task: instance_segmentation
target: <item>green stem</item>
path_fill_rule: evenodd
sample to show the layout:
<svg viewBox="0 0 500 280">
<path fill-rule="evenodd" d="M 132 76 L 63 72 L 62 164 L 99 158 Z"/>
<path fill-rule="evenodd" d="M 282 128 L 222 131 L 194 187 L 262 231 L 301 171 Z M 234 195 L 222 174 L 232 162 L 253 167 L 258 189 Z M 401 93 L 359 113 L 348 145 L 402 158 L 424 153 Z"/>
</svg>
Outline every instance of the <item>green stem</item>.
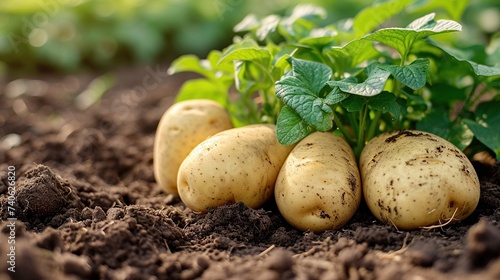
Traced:
<svg viewBox="0 0 500 280">
<path fill-rule="evenodd" d="M 359 132 L 359 127 L 358 122 L 355 117 L 355 114 L 353 113 L 348 113 L 349 122 L 354 132 L 356 140 L 358 138 Z"/>
<path fill-rule="evenodd" d="M 478 86 L 479 86 L 480 82 L 475 80 L 470 92 L 464 101 L 464 105 L 461 109 L 458 115 L 459 116 L 461 116 L 462 115 L 464 111 L 469 111 L 471 106 L 476 103 L 481 96 L 482 96 L 485 91 L 484 90 L 479 93 L 478 93 L 477 97 L 473 99 L 475 93 Z"/>
<path fill-rule="evenodd" d="M 268 76 L 272 83 L 273 84 L 275 84 L 276 81 L 273 78 L 272 74 L 268 71 L 268 67 L 265 65 L 260 64 L 262 63 L 254 63 L 260 67 L 258 68 L 261 68 L 264 73 Z"/>
<path fill-rule="evenodd" d="M 368 113 L 368 106 L 365 104 L 360 112 L 360 118 L 359 133 L 358 137 L 357 144 L 354 150 L 356 156 L 358 159 L 361 152 L 364 147 L 366 139 L 365 137 L 366 131 L 366 121 Z"/>
<path fill-rule="evenodd" d="M 395 96 L 398 97 L 399 97 L 399 89 L 401 85 L 400 82 L 395 79 L 394 78 L 393 88 L 392 90 Z M 395 125 L 394 126 L 397 130 L 401 129 L 402 124 L 401 119 L 401 117 L 394 121 Z"/>
<path fill-rule="evenodd" d="M 345 137 L 346 141 L 348 142 L 351 147 L 355 145 L 355 140 L 354 142 L 349 132 L 345 128 L 337 117 L 337 116 L 334 112 L 333 119 L 337 127 L 340 129 L 342 133 Z"/>
<path fill-rule="evenodd" d="M 369 127 L 367 137 L 366 135 L 366 140 L 368 141 L 374 137 L 379 120 L 382 114 L 382 111 L 377 111 L 376 110 L 374 119 L 372 120 Z"/>
<path fill-rule="evenodd" d="M 336 70 L 336 66 L 335 65 L 332 61 L 330 57 L 320 50 L 316 49 L 314 49 L 319 55 L 320 60 L 321 58 L 322 63 L 328 66 L 332 69 L 334 73 L 338 72 L 334 70 Z M 327 58 L 329 59 L 326 59 Z"/>
<path fill-rule="evenodd" d="M 254 106 L 254 102 L 252 98 L 252 95 L 247 93 L 244 93 L 242 99 L 243 97 L 243 102 L 245 105 L 245 106 L 249 111 L 249 116 L 247 116 L 246 121 L 250 124 L 260 123 L 260 120 L 258 116 L 258 112 L 256 111 Z"/>
<path fill-rule="evenodd" d="M 377 124 L 380 117 L 381 112 L 377 112 L 377 114 L 375 118 L 374 117 L 375 122 L 371 124 L 370 129 L 369 135 L 367 139 L 367 140 L 371 139 L 374 135 L 376 127 L 376 123 Z M 397 97 L 401 96 L 399 90 L 401 86 L 401 84 L 397 79 L 393 78 L 393 80 L 392 93 Z M 394 128 L 400 130 L 402 125 L 401 118 L 400 118 L 394 121 Z M 405 65 L 406 63 L 406 57 L 408 56 L 408 52 L 406 52 L 402 57 L 400 63 L 401 67 Z"/>
<path fill-rule="evenodd" d="M 406 57 L 407 59 L 409 52 L 410 48 L 411 47 L 407 48 L 401 58 L 400 65 L 400 66 L 404 66 L 406 62 Z"/>
<path fill-rule="evenodd" d="M 259 63 L 257 63 L 257 64 L 267 76 L 271 82 L 269 88 L 272 89 L 271 88 L 273 89 L 272 92 L 274 93 L 274 86 L 276 82 L 273 78 L 272 74 L 269 72 L 267 67 Z M 264 90 L 263 93 L 263 98 L 266 103 L 271 105 L 271 106 L 275 105 L 271 103 L 270 93 L 269 92 L 270 90 Z"/>
</svg>

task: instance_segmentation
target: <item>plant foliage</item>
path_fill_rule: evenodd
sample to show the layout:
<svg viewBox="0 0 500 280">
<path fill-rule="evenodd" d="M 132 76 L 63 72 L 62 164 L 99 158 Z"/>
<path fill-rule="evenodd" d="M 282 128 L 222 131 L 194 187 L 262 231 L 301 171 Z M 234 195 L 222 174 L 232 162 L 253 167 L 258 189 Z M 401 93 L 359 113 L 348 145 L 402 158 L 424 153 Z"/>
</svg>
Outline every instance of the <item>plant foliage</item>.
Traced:
<svg viewBox="0 0 500 280">
<path fill-rule="evenodd" d="M 364 8 L 353 20 L 350 28 L 346 28 L 346 22 L 330 20 L 325 10 L 313 5 L 299 5 L 287 16 L 271 15 L 261 18 L 254 15 L 247 16 L 234 30 L 243 34 L 234 38 L 234 43 L 221 51 L 212 51 L 206 60 L 184 55 L 171 65 L 171 73 L 186 71 L 198 72 L 204 78 L 187 82 L 178 95 L 178 100 L 203 97 L 213 99 L 228 107 L 238 125 L 254 123 L 277 123 L 277 139 L 284 145 L 294 144 L 314 131 L 342 133 L 358 155 L 368 140 L 385 131 L 414 128 L 429 131 L 450 141 L 461 149 L 486 149 L 500 157 L 500 96 L 498 90 L 500 79 L 500 67 L 484 64 L 493 60 L 485 49 L 489 46 L 460 47 L 447 40 L 447 33 L 461 32 L 462 26 L 457 21 L 449 19 L 436 19 L 436 13 L 431 13 L 417 17 L 405 27 L 379 27 L 386 25 L 388 20 L 406 10 L 418 10 L 410 0 L 394 0 Z M 444 7 L 455 20 L 464 11 L 463 5 L 457 5 L 455 9 L 443 2 Z M 471 58 L 480 54 L 484 56 L 483 61 L 475 61 Z M 188 86 L 194 83 L 207 86 L 201 87 Z M 491 56 L 499 51 L 493 49 Z"/>
</svg>

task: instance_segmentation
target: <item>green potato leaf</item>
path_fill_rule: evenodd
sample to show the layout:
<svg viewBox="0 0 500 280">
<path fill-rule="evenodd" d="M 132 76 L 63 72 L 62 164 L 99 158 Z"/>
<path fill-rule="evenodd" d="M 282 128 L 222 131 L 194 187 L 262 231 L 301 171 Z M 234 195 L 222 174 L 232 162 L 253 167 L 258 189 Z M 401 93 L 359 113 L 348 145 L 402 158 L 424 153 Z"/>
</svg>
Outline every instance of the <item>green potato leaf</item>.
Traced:
<svg viewBox="0 0 500 280">
<path fill-rule="evenodd" d="M 387 112 L 391 113 L 394 117 L 394 119 L 399 119 L 401 112 L 401 105 L 396 101 L 397 99 L 395 95 L 390 92 L 384 91 L 379 94 L 368 99 L 368 106 L 374 110 L 378 111 Z"/>
<path fill-rule="evenodd" d="M 398 102 L 396 96 L 392 93 L 384 91 L 377 95 L 371 97 L 367 97 L 358 95 L 351 95 L 346 99 L 342 101 L 343 107 L 349 112 L 358 112 L 362 110 L 365 105 L 368 105 L 372 110 L 377 111 L 387 112 L 391 113 L 396 120 L 400 117 L 402 108 Z"/>
<path fill-rule="evenodd" d="M 350 78 L 339 81 L 329 81 L 328 84 L 333 87 L 338 87 L 344 92 L 364 96 L 373 96 L 381 93 L 391 73 L 379 67 L 376 66 L 371 68 L 374 70 L 369 71 L 367 79 L 363 83 L 358 83 Z M 366 68 L 367 71 L 370 68 Z"/>
<path fill-rule="evenodd" d="M 416 124 L 416 129 L 429 132 L 448 140 L 457 147 L 462 150 L 469 146 L 472 141 L 474 137 L 474 133 L 469 128 L 463 121 L 457 122 L 452 122 L 447 111 L 442 108 L 437 108 L 423 119 Z"/>
<path fill-rule="evenodd" d="M 173 61 L 168 70 L 168 74 L 174 74 L 182 72 L 194 72 L 204 76 L 207 78 L 214 78 L 214 72 L 195 55 L 183 55 Z"/>
<path fill-rule="evenodd" d="M 276 31 L 280 22 L 282 18 L 280 16 L 273 14 L 269 15 L 262 19 L 260 19 L 254 14 L 249 14 L 239 23 L 232 29 L 236 32 L 242 32 L 247 31 L 247 32 L 255 34 L 258 40 L 263 41 Z"/>
<path fill-rule="evenodd" d="M 427 59 L 417 59 L 408 65 L 402 66 L 382 64 L 378 64 L 378 67 L 383 69 L 389 72 L 395 78 L 400 82 L 414 90 L 421 89 L 426 84 L 426 79 L 430 64 L 430 61 Z"/>
<path fill-rule="evenodd" d="M 181 56 L 173 61 L 167 71 L 168 74 L 170 75 L 183 72 L 192 72 L 197 73 L 201 75 L 210 80 L 216 80 L 220 78 L 224 79 L 225 74 L 232 75 L 233 69 L 233 65 L 230 63 L 218 63 L 221 56 L 221 52 L 213 50 L 209 53 L 206 59 L 201 59 L 194 55 L 185 55 Z"/>
<path fill-rule="evenodd" d="M 475 120 L 465 119 L 463 121 L 473 132 L 475 137 L 486 146 L 495 152 L 497 160 L 500 160 L 500 114 L 497 113 L 500 107 L 500 100 L 496 100 L 482 103 L 477 106 L 475 113 L 476 117 Z"/>
<path fill-rule="evenodd" d="M 257 37 L 259 40 L 263 40 L 268 37 L 271 33 L 275 32 L 281 19 L 282 18 L 276 15 L 269 15 L 262 20 L 261 25 L 257 30 L 256 33 Z"/>
<path fill-rule="evenodd" d="M 365 97 L 358 95 L 350 95 L 349 98 L 348 98 L 343 101 L 342 102 L 342 106 L 349 112 L 357 112 L 361 111 L 363 107 L 366 103 L 367 101 Z"/>
<path fill-rule="evenodd" d="M 270 52 L 266 48 L 258 47 L 250 47 L 246 48 L 241 48 L 231 49 L 223 53 L 219 61 L 219 65 L 223 63 L 237 60 L 252 61 L 257 61 L 265 65 L 269 63 L 271 56 Z"/>
<path fill-rule="evenodd" d="M 459 20 L 468 4 L 470 0 L 450 0 L 446 1 L 438 0 L 432 0 L 428 1 L 417 1 L 417 5 L 409 6 L 409 12 L 414 13 L 424 13 L 436 10 L 440 8 L 444 9 L 452 18 L 454 20 Z"/>
<path fill-rule="evenodd" d="M 307 46 L 318 49 L 321 49 L 325 47 L 333 45 L 338 34 L 336 30 L 332 28 L 316 28 L 311 31 L 308 37 L 299 40 L 299 44 Z"/>
<path fill-rule="evenodd" d="M 255 14 L 248 14 L 246 17 L 233 27 L 233 31 L 236 32 L 253 31 L 251 30 L 257 29 L 260 25 L 261 24 L 258 18 Z"/>
<path fill-rule="evenodd" d="M 487 77 L 500 75 L 500 67 L 496 67 L 480 64 L 470 60 L 465 59 L 461 57 L 460 51 L 454 49 L 450 47 L 446 47 L 432 40 L 428 40 L 429 43 L 434 46 L 441 50 L 448 55 L 454 60 L 460 64 L 464 64 L 478 76 L 487 76 Z"/>
<path fill-rule="evenodd" d="M 201 61 L 201 65 L 205 67 L 209 66 L 215 74 L 216 78 L 220 78 L 225 75 L 228 76 L 232 74 L 234 69 L 233 68 L 233 64 L 229 62 L 227 63 L 219 63 L 220 57 L 221 59 L 222 54 L 220 51 L 215 50 L 211 51 L 210 51 L 206 59 Z"/>
<path fill-rule="evenodd" d="M 292 39 L 293 38 L 298 39 L 306 37 L 315 26 L 314 22 L 316 22 L 327 17 L 327 13 L 325 9 L 314 5 L 306 4 L 300 4 L 294 8 L 290 16 L 282 18 L 279 23 L 278 28 L 281 34 L 286 38 Z"/>
<path fill-rule="evenodd" d="M 284 106 L 280 112 L 277 122 L 277 128 L 276 130 L 278 142 L 283 145 L 291 145 L 296 143 L 314 131 L 292 108 L 288 106 Z"/>
<path fill-rule="evenodd" d="M 239 61 L 234 61 L 235 77 L 235 86 L 238 91 L 242 93 L 247 93 L 251 91 L 257 84 L 257 82 L 249 77 L 245 77 L 247 73 L 252 72 L 251 69 L 247 69 L 252 66 L 246 61 L 238 60 Z"/>
<path fill-rule="evenodd" d="M 335 62 L 335 66 L 339 72 L 343 72 L 348 69 L 356 66 L 362 62 L 367 61 L 381 55 L 373 46 L 373 42 L 369 40 L 359 39 L 355 40 L 351 41 L 342 47 L 335 46 L 330 49 L 327 53 L 327 55 L 331 56 Z"/>
<path fill-rule="evenodd" d="M 450 20 L 440 20 L 434 21 L 435 14 L 431 13 L 412 22 L 405 28 L 388 28 L 380 29 L 362 38 L 366 40 L 376 41 L 391 47 L 398 51 L 402 58 L 405 59 L 415 41 L 417 41 L 432 35 L 458 31 L 462 31 L 462 26 L 457 22 Z"/>
<path fill-rule="evenodd" d="M 383 3 L 375 4 L 367 7 L 361 11 L 355 16 L 353 24 L 353 28 L 355 32 L 356 37 L 360 37 L 370 32 L 375 28 L 385 21 L 398 13 L 402 10 L 409 4 L 415 0 L 394 0 Z"/>
<path fill-rule="evenodd" d="M 350 96 L 352 95 L 341 91 L 338 87 L 336 87 L 326 95 L 324 99 L 325 103 L 329 105 L 333 105 L 343 101 L 344 100 Z"/>
<path fill-rule="evenodd" d="M 315 129 L 321 131 L 329 131 L 333 126 L 333 111 L 327 102 L 331 98 L 326 99 L 322 95 L 322 90 L 333 73 L 328 66 L 320 63 L 298 59 L 290 58 L 290 62 L 292 65 L 292 70 L 286 74 L 283 78 L 276 83 L 275 90 L 276 96 L 297 113 L 300 117 L 304 121 Z"/>
<path fill-rule="evenodd" d="M 446 83 L 436 83 L 429 87 L 431 95 L 431 100 L 433 104 L 438 105 L 445 106 L 449 104 L 453 104 L 455 102 L 461 100 L 465 100 L 467 93 L 467 87 L 459 88 L 453 85 Z"/>
<path fill-rule="evenodd" d="M 179 91 L 176 97 L 175 102 L 192 99 L 208 99 L 213 100 L 219 103 L 224 106 L 227 104 L 227 90 L 213 82 L 206 79 L 201 78 L 199 79 L 194 79 L 186 81 L 182 86 Z"/>
<path fill-rule="evenodd" d="M 331 76 L 331 69 L 324 65 L 319 63 L 295 59 L 291 58 L 292 69 L 291 74 L 287 75 L 281 80 L 276 83 L 275 89 L 277 97 L 281 99 L 287 105 L 293 109 L 299 116 L 316 129 L 322 131 L 326 131 L 332 128 L 333 124 L 332 120 L 333 112 L 332 110 L 320 95 L 322 89 Z"/>
</svg>

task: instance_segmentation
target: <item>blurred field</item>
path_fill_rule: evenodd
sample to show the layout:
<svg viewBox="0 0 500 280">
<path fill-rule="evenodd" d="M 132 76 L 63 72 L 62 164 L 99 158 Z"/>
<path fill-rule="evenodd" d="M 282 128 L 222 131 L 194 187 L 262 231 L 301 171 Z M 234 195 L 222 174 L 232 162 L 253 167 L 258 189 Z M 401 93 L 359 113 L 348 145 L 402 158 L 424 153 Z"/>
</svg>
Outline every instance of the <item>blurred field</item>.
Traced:
<svg viewBox="0 0 500 280">
<path fill-rule="evenodd" d="M 232 28 L 246 16 L 251 13 L 261 16 L 272 14 L 284 14 L 299 3 L 311 3 L 325 8 L 330 16 L 325 20 L 332 22 L 353 17 L 363 8 L 374 2 L 365 0 L 344 1 L 296 0 L 287 1 L 283 0 L 270 1 L 264 0 L 247 1 L 241 0 L 119 0 L 3 0 L 0 4 L 0 68 L 2 72 L 19 73 L 56 72 L 71 72 L 88 69 L 108 69 L 126 65 L 136 65 L 168 60 L 190 52 L 203 57 L 212 49 L 221 49 L 230 44 L 234 33 Z M 405 9 L 413 15 L 423 14 L 434 11 L 438 13 L 438 18 L 449 18 L 459 21 L 466 28 L 454 40 L 486 44 L 491 38 L 499 39 L 500 11 L 495 0 L 450 1 L 418 0 Z M 399 21 L 405 24 L 413 20 L 403 14 L 391 21 Z M 457 18 L 457 10 L 466 9 L 462 18 Z"/>
</svg>

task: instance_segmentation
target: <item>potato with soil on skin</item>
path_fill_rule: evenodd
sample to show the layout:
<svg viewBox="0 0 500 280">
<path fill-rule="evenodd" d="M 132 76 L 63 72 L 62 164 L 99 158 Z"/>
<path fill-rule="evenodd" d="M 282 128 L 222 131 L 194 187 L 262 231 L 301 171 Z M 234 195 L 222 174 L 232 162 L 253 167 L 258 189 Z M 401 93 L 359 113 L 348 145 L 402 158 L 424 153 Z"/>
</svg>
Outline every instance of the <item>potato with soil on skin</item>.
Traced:
<svg viewBox="0 0 500 280">
<path fill-rule="evenodd" d="M 326 230 L 339 228 L 347 222 L 355 213 L 361 201 L 361 182 L 355 156 L 351 148 L 344 139 L 331 133 L 315 132 L 299 142 L 289 155 L 282 167 L 275 186 L 275 199 L 280 212 L 287 222 L 298 229 L 319 232 Z"/>
<path fill-rule="evenodd" d="M 381 134 L 367 143 L 360 156 L 360 170 L 362 178 L 365 201 L 372 212 L 380 221 L 404 230 L 443 224 L 447 222 L 462 220 L 471 214 L 475 209 L 479 201 L 480 187 L 477 175 L 470 161 L 459 149 L 449 142 L 435 135 L 425 132 L 410 130 L 405 130 Z"/>
<path fill-rule="evenodd" d="M 275 182 L 281 167 L 293 146 L 282 146 L 277 142 L 276 133 L 276 127 L 272 125 L 257 124 L 232 129 L 221 132 L 200 143 L 186 158 L 181 165 L 178 176 L 178 191 L 181 199 L 187 206 L 195 211 L 204 212 L 210 207 L 215 207 L 236 202 L 242 202 L 250 208 L 258 208 L 273 195 Z"/>
<path fill-rule="evenodd" d="M 177 187 L 177 176 L 179 167 L 187 155 L 200 143 L 209 137 L 219 132 L 233 127 L 229 113 L 218 103 L 214 101 L 202 99 L 195 99 L 178 102 L 174 104 L 165 112 L 160 121 L 155 135 L 153 159 L 154 171 L 155 178 L 157 182 L 167 193 L 178 194 Z"/>
</svg>

